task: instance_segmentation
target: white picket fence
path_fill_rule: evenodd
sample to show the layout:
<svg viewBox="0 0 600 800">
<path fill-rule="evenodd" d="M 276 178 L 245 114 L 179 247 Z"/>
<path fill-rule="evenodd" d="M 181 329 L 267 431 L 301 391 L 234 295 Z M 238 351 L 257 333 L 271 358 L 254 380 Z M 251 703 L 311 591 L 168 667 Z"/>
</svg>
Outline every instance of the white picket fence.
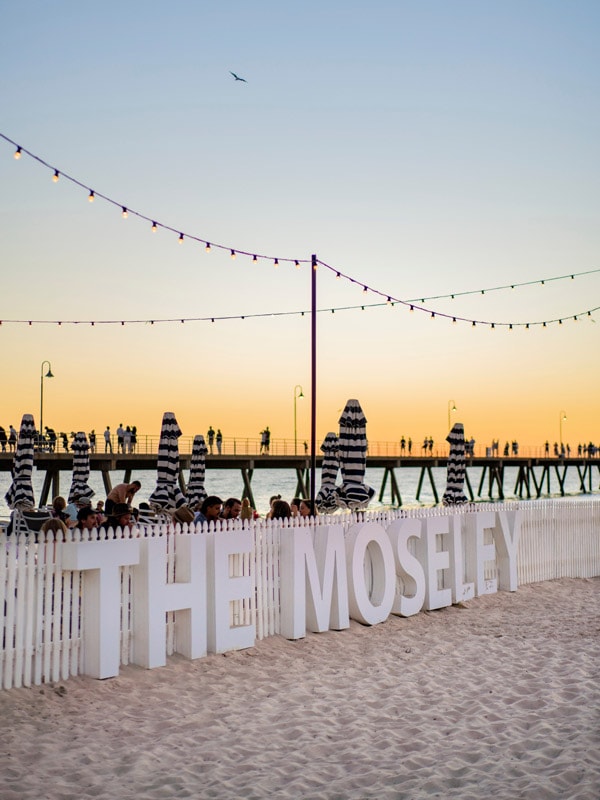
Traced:
<svg viewBox="0 0 600 800">
<path fill-rule="evenodd" d="M 0 653 L 0 687 L 5 689 L 59 681 L 81 673 L 83 664 L 82 605 L 85 572 L 62 570 L 63 541 L 54 541 L 52 534 L 38 544 L 22 536 L 8 536 L 3 531 L 0 535 L 0 602 L 4 610 L 1 629 L 2 649 Z M 518 576 L 520 584 L 565 577 L 586 578 L 600 576 L 600 500 L 543 500 L 500 505 L 480 504 L 466 508 L 446 508 L 412 509 L 318 518 L 316 524 L 341 524 L 347 527 L 357 521 L 389 522 L 396 518 L 442 516 L 500 509 L 522 509 L 523 521 L 519 547 Z M 231 603 L 230 625 L 248 625 L 254 621 L 258 640 L 280 632 L 279 576 L 279 541 L 289 524 L 259 520 L 248 524 L 253 534 L 253 552 L 230 557 L 230 577 L 251 575 L 254 590 L 248 599 Z M 129 664 L 132 654 L 132 567 L 121 567 L 121 665 Z M 182 530 L 165 525 L 139 529 L 126 536 L 165 536 L 167 540 L 167 581 L 174 580 L 176 549 Z M 175 652 L 175 614 L 168 614 L 166 651 L 169 656 Z M 223 535 L 242 526 L 239 522 L 223 528 Z M 99 536 L 122 537 L 122 532 L 101 532 Z M 304 519 L 290 524 L 308 524 Z"/>
</svg>

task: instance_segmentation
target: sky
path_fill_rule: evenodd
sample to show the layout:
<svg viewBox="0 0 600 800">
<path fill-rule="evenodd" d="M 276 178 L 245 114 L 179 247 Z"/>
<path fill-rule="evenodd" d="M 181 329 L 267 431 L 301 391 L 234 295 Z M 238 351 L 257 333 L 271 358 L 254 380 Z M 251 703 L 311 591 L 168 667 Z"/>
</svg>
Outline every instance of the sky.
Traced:
<svg viewBox="0 0 600 800">
<path fill-rule="evenodd" d="M 158 434 L 163 412 L 173 410 L 186 436 L 220 427 L 226 439 L 254 437 L 268 424 L 274 439 L 293 439 L 295 405 L 298 440 L 310 438 L 311 326 L 310 311 L 312 254 L 328 266 L 317 269 L 317 378 L 317 439 L 335 430 L 346 399 L 358 398 L 367 417 L 369 441 L 446 437 L 449 417 L 480 443 L 516 438 L 525 446 L 558 439 L 561 418 L 564 441 L 600 441 L 598 339 L 600 295 L 600 107 L 600 7 L 596 1 L 378 0 L 371 2 L 175 2 L 154 4 L 32 2 L 5 6 L 0 29 L 0 133 L 49 164 L 52 170 L 26 154 L 16 161 L 12 144 L 0 139 L 0 342 L 3 372 L 0 425 L 18 424 L 23 412 L 39 418 L 42 363 L 49 360 L 54 378 L 44 380 L 44 424 L 67 431 L 135 423 L 141 433 Z M 133 213 L 122 219 L 121 205 L 161 224 L 156 232 Z M 427 311 L 385 303 L 386 297 L 416 302 Z M 52 181 L 53 168 L 81 182 Z M 113 200 L 87 202 L 90 189 Z M 230 249 L 271 258 L 231 257 Z M 452 316 L 498 324 L 453 323 Z M 563 324 L 519 325 L 565 318 Z"/>
</svg>

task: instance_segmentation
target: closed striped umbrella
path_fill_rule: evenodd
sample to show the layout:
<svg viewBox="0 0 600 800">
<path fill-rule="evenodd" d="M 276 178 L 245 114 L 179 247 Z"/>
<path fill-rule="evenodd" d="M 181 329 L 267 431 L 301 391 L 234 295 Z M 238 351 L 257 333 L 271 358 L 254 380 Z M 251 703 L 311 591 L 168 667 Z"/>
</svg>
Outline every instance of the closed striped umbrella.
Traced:
<svg viewBox="0 0 600 800">
<path fill-rule="evenodd" d="M 468 500 L 464 493 L 464 488 L 466 469 L 465 448 L 464 427 L 462 423 L 455 423 L 446 439 L 450 444 L 450 450 L 447 469 L 447 485 L 442 500 L 443 505 L 458 505 L 467 503 Z"/>
<path fill-rule="evenodd" d="M 187 485 L 186 500 L 189 507 L 193 509 L 200 505 L 207 496 L 205 488 L 205 458 L 208 451 L 203 435 L 196 435 L 193 440 L 193 444 L 190 465 L 190 471 L 189 480 Z"/>
<path fill-rule="evenodd" d="M 12 509 L 26 509 L 35 507 L 35 500 L 33 491 L 32 480 L 34 453 L 34 422 L 32 414 L 24 414 L 22 420 L 15 452 L 12 473 L 13 480 L 5 496 L 6 503 Z"/>
<path fill-rule="evenodd" d="M 337 502 L 340 507 L 354 510 L 366 508 L 375 492 L 373 488 L 364 484 L 367 448 L 366 427 L 367 421 L 358 400 L 349 399 L 339 420 L 340 429 L 339 436 L 339 456 L 342 479 L 342 486 L 336 489 Z"/>
<path fill-rule="evenodd" d="M 337 509 L 337 504 L 335 483 L 337 478 L 339 467 L 338 446 L 339 448 L 338 437 L 334 432 L 328 432 L 321 446 L 321 450 L 323 454 L 321 477 L 321 487 L 315 498 L 315 505 L 320 513 L 331 513 Z"/>
<path fill-rule="evenodd" d="M 78 498 L 85 498 L 90 499 L 94 496 L 95 492 L 88 484 L 90 472 L 89 444 L 85 432 L 80 431 L 76 433 L 73 441 L 71 447 L 73 454 L 73 466 L 72 481 L 68 497 L 69 502 L 73 502 Z"/>
<path fill-rule="evenodd" d="M 156 487 L 148 499 L 149 504 L 153 507 L 160 509 L 178 508 L 186 503 L 185 497 L 181 491 L 178 481 L 179 475 L 179 457 L 178 438 L 182 435 L 174 414 L 166 411 L 163 416 L 157 462 L 157 483 Z"/>
</svg>

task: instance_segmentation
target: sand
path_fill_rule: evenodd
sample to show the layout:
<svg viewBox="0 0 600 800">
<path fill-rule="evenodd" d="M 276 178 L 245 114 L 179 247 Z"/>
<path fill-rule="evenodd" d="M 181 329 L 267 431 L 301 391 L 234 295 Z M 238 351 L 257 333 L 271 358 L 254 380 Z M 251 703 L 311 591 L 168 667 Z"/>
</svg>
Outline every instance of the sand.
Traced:
<svg viewBox="0 0 600 800">
<path fill-rule="evenodd" d="M 88 798 L 340 798 L 441 798 L 519 800 L 597 800 L 600 796 L 600 579 L 564 580 L 525 585 L 516 592 L 481 597 L 457 606 L 404 619 L 394 618 L 372 629 L 355 623 L 343 633 L 312 634 L 294 643 L 273 636 L 248 650 L 191 662 L 175 656 L 165 668 L 147 671 L 137 667 L 124 667 L 119 677 L 104 681 L 76 677 L 60 684 L 0 692 L 3 750 L 1 800 Z"/>
</svg>

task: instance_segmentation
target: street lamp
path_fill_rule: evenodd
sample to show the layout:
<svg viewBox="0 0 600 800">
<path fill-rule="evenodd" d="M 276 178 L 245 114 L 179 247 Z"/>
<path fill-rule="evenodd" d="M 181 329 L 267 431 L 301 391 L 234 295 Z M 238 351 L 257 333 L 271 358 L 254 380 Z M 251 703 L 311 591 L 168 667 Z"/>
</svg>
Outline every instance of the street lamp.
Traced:
<svg viewBox="0 0 600 800">
<path fill-rule="evenodd" d="M 43 433 L 43 399 L 44 377 L 49 378 L 53 378 L 54 376 L 51 370 L 51 365 L 49 361 L 46 360 L 41 363 L 41 373 L 40 396 L 40 419 L 39 440 L 41 444 Z M 44 376 L 44 367 L 46 364 L 48 367 L 48 371 Z"/>
<path fill-rule="evenodd" d="M 297 399 L 304 397 L 302 386 L 296 385 L 294 388 L 294 454 L 297 455 Z M 297 394 L 298 389 L 301 391 Z"/>
<path fill-rule="evenodd" d="M 559 436 L 560 444 L 562 447 L 563 439 L 562 427 L 563 421 L 567 420 L 566 412 L 562 409 L 559 414 Z"/>
<path fill-rule="evenodd" d="M 450 430 L 452 426 L 451 423 L 451 412 L 456 411 L 457 411 L 456 405 L 454 400 L 449 400 L 448 403 L 448 430 Z"/>
</svg>

